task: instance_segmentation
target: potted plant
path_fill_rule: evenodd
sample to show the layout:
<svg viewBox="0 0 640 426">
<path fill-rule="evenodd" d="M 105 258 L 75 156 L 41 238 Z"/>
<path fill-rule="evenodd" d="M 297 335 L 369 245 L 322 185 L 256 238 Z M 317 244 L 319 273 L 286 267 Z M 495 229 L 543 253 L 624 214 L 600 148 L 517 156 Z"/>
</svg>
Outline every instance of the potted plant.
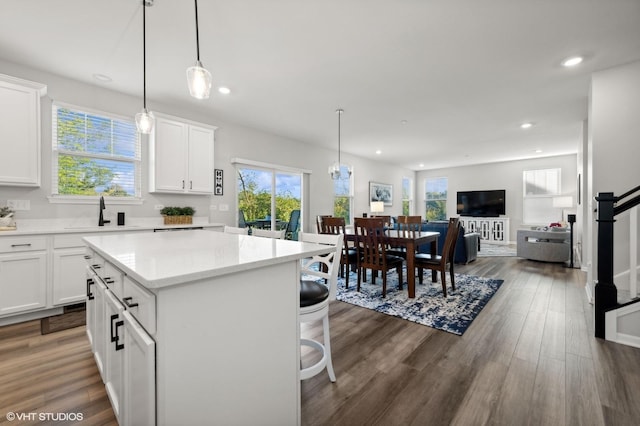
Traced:
<svg viewBox="0 0 640 426">
<path fill-rule="evenodd" d="M 0 210 L 0 227 L 13 227 L 15 226 L 14 217 L 13 219 L 14 211 L 12 210 L 8 207 L 1 207 Z"/>
<path fill-rule="evenodd" d="M 192 220 L 195 210 L 191 207 L 180 207 L 171 206 L 167 207 L 164 207 L 160 212 L 164 219 L 164 225 L 183 224 L 192 224 Z"/>
</svg>

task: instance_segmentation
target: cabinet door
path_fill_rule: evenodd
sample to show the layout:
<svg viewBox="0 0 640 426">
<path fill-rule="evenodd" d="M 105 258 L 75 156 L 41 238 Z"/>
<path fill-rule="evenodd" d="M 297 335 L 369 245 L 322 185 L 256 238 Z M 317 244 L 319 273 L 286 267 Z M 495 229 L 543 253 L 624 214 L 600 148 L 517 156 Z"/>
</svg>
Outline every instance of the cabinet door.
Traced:
<svg viewBox="0 0 640 426">
<path fill-rule="evenodd" d="M 95 326 L 96 322 L 95 317 L 95 286 L 98 279 L 91 269 L 87 266 L 85 275 L 86 281 L 86 333 L 91 346 L 92 352 L 95 352 Z"/>
<path fill-rule="evenodd" d="M 212 129 L 194 126 L 189 126 L 189 136 L 188 187 L 188 191 L 192 193 L 204 193 L 209 194 L 213 193 L 214 154 L 214 132 Z"/>
<path fill-rule="evenodd" d="M 107 327 L 107 322 L 105 316 L 105 295 L 108 290 L 100 279 L 96 279 L 95 285 L 93 286 L 94 302 L 95 325 L 93 338 L 94 340 L 94 357 L 103 382 L 106 382 L 105 355 L 106 351 Z"/>
<path fill-rule="evenodd" d="M 82 247 L 67 249 L 55 249 L 53 255 L 53 305 L 67 304 L 83 300 L 86 295 L 86 281 L 83 272 L 85 268 L 86 262 L 85 258 L 86 248 Z"/>
<path fill-rule="evenodd" d="M 46 307 L 47 271 L 47 252 L 37 251 L 0 255 L 0 316 L 22 312 Z"/>
<path fill-rule="evenodd" d="M 120 424 L 123 422 L 122 415 L 124 408 L 123 402 L 124 396 L 124 344 L 124 322 L 123 317 L 124 307 L 118 300 L 111 291 L 107 291 L 105 295 L 105 310 L 107 331 L 106 336 L 106 342 L 107 344 L 105 352 L 106 372 L 105 380 L 106 384 L 106 391 L 112 406 L 114 412 Z"/>
<path fill-rule="evenodd" d="M 40 186 L 40 91 L 45 87 L 40 85 L 40 89 L 35 87 L 29 87 L 0 79 L 0 153 L 0 185 L 31 186 Z"/>
<path fill-rule="evenodd" d="M 187 147 L 186 143 L 187 139 L 187 124 L 161 118 L 157 118 L 155 129 L 151 137 L 150 158 L 150 192 L 171 192 L 184 193 L 187 187 L 187 175 L 186 171 L 187 163 Z"/>
<path fill-rule="evenodd" d="M 155 385 L 155 343 L 128 311 L 123 311 L 124 321 L 124 393 L 125 397 L 124 408 L 124 425 L 155 425 L 156 412 L 155 405 L 156 400 Z"/>
</svg>

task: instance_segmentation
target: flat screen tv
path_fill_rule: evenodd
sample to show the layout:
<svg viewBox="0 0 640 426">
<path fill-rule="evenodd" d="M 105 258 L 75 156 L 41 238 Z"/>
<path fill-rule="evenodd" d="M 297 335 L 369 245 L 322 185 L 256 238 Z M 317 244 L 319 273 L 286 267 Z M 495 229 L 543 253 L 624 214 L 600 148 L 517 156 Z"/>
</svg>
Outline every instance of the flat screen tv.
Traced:
<svg viewBox="0 0 640 426">
<path fill-rule="evenodd" d="M 497 217 L 505 214 L 505 190 L 486 190 L 484 191 L 461 191 L 457 192 L 457 213 L 462 216 L 489 217 Z"/>
</svg>

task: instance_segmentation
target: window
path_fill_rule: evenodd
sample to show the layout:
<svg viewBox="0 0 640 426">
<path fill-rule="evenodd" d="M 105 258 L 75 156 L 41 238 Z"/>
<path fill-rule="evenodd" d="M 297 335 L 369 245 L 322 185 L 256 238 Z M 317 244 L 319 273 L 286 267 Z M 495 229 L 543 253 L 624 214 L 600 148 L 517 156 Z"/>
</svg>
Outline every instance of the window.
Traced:
<svg viewBox="0 0 640 426">
<path fill-rule="evenodd" d="M 437 178 L 427 178 L 425 182 L 425 199 L 426 211 L 425 217 L 427 221 L 440 220 L 447 220 L 447 215 L 446 206 L 448 187 L 448 179 L 445 177 L 441 177 Z"/>
<path fill-rule="evenodd" d="M 352 220 L 352 204 L 353 200 L 352 187 L 352 177 L 349 173 L 349 166 L 340 164 L 340 178 L 334 180 L 334 216 L 344 218 L 346 224 L 351 224 Z"/>
<path fill-rule="evenodd" d="M 84 197 L 102 195 L 119 199 L 140 199 L 140 171 L 141 167 L 140 138 L 133 120 L 109 115 L 105 113 L 85 111 L 73 106 L 54 104 L 52 110 L 52 195 L 80 199 Z"/>
<path fill-rule="evenodd" d="M 413 208 L 413 180 L 405 176 L 402 180 L 402 214 L 406 216 L 411 215 Z"/>
<path fill-rule="evenodd" d="M 523 223 L 528 224 L 540 224 L 547 225 L 562 219 L 562 211 L 553 207 L 553 199 L 559 195 L 561 191 L 561 168 L 554 168 L 552 169 L 524 170 L 523 174 Z"/>
</svg>

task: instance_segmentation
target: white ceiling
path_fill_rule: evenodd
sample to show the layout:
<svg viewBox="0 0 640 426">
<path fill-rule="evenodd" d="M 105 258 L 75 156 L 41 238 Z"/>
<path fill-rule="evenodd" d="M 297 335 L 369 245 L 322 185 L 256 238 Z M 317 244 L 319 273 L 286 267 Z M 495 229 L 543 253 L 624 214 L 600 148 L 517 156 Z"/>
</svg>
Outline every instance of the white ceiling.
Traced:
<svg viewBox="0 0 640 426">
<path fill-rule="evenodd" d="M 152 110 L 154 101 L 204 109 L 213 117 L 336 150 L 337 146 L 337 107 L 346 110 L 342 118 L 342 150 L 346 152 L 413 169 L 444 167 L 576 152 L 587 111 L 590 73 L 640 59 L 640 0 L 462 0 L 199 0 L 201 61 L 213 73 L 214 87 L 227 86 L 233 91 L 227 96 L 214 92 L 207 101 L 189 98 L 184 70 L 196 61 L 194 5 L 191 0 L 157 0 L 147 11 L 147 102 Z M 0 59 L 24 65 L 138 96 L 142 96 L 142 0 L 3 0 L 0 9 Z M 577 68 L 562 68 L 561 61 L 571 55 L 583 55 L 586 61 Z M 103 84 L 92 79 L 95 73 L 109 75 L 113 82 Z M 536 125 L 525 131 L 518 126 L 528 120 Z"/>
</svg>

